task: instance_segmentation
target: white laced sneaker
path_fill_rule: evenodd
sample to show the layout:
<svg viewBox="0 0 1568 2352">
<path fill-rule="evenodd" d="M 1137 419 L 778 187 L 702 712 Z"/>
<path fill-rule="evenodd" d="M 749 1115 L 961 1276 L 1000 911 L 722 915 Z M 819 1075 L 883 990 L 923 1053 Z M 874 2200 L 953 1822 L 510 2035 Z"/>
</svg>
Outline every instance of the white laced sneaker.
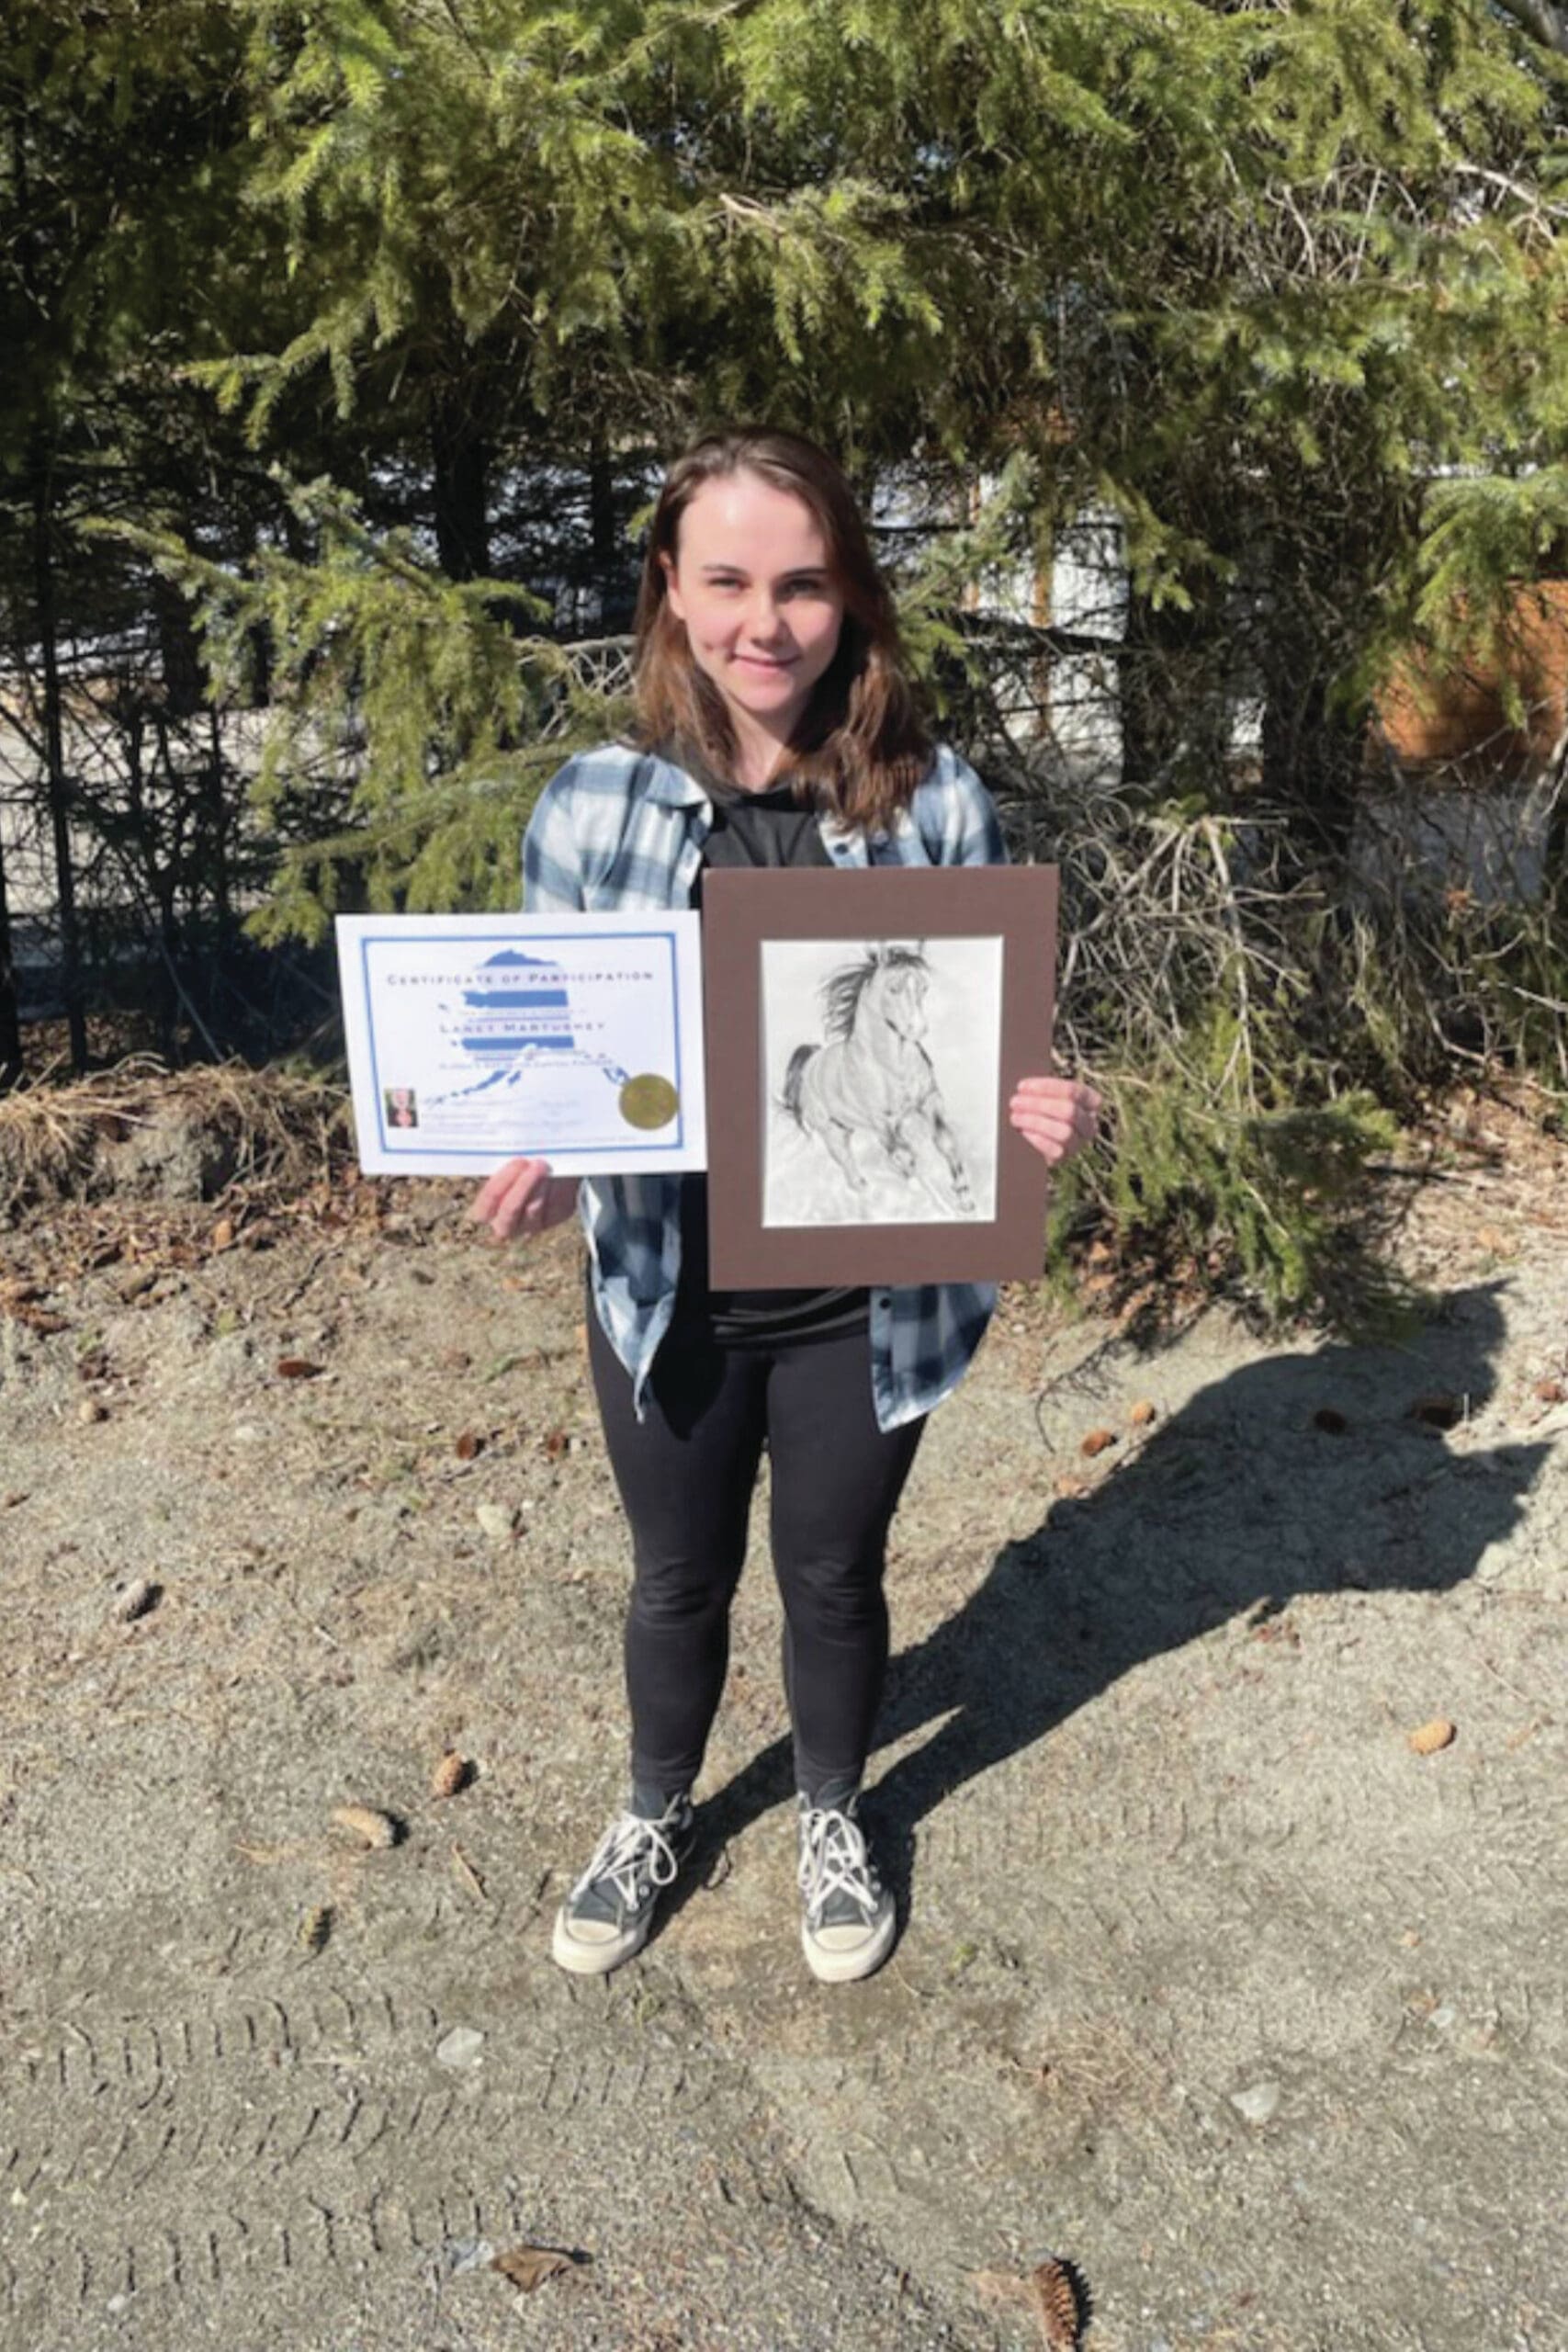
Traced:
<svg viewBox="0 0 1568 2352">
<path fill-rule="evenodd" d="M 660 1897 L 673 1882 L 693 1844 L 694 1811 L 689 1795 L 671 1797 L 662 1815 L 655 1820 L 628 1811 L 619 1815 L 605 1832 L 586 1868 L 558 1911 L 552 1939 L 552 1958 L 563 1968 L 574 1973 L 605 1974 L 636 1954 L 647 1940 Z"/>
<path fill-rule="evenodd" d="M 799 1884 L 803 1901 L 802 1942 L 807 1963 L 819 1982 L 842 1983 L 864 1977 L 879 1967 L 892 1948 L 896 1932 L 896 1907 L 892 1894 L 883 1886 L 871 1859 L 853 1796 L 841 1805 L 815 1806 L 803 1794 L 798 1798 Z"/>
</svg>

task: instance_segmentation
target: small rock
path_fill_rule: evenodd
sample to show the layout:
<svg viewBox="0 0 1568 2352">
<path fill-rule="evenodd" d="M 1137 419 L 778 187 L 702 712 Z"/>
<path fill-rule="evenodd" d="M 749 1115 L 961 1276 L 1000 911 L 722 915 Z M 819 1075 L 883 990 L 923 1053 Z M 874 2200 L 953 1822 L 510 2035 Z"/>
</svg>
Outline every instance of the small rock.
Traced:
<svg viewBox="0 0 1568 2352">
<path fill-rule="evenodd" d="M 438 2063 L 453 2070 L 470 2069 L 480 2063 L 485 2037 L 482 2031 L 469 2027 L 457 2027 L 448 2032 L 437 2046 L 435 2055 Z"/>
<path fill-rule="evenodd" d="M 1273 2081 L 1261 2081 L 1230 2096 L 1230 2102 L 1247 2120 L 1256 2126 L 1262 2126 L 1272 2119 L 1280 2107 L 1281 2094 L 1280 2085 Z"/>
<path fill-rule="evenodd" d="M 162 1596 L 161 1588 L 153 1581 L 145 1577 L 137 1577 L 118 1594 L 113 1605 L 113 1613 L 118 1622 L 130 1623 L 149 1613 L 157 1604 Z"/>
<path fill-rule="evenodd" d="M 476 1506 L 475 1516 L 479 1528 L 493 1542 L 503 1542 L 511 1539 L 514 1527 L 514 1513 L 508 1509 L 496 1503 L 484 1502 Z"/>
<path fill-rule="evenodd" d="M 1321 1432 L 1335 1435 L 1344 1435 L 1349 1427 L 1346 1415 L 1336 1408 L 1325 1406 L 1316 1409 L 1313 1416 L 1313 1426 Z"/>
<path fill-rule="evenodd" d="M 1438 1752 L 1452 1743 L 1457 1736 L 1455 1724 L 1448 1718 L 1435 1718 L 1408 1734 L 1408 1742 L 1414 1752 L 1425 1756 Z"/>
<path fill-rule="evenodd" d="M 1134 1403 L 1130 1409 L 1128 1418 L 1132 1427 L 1144 1428 L 1152 1424 L 1157 1417 L 1157 1408 L 1152 1400 L 1144 1399 Z"/>
<path fill-rule="evenodd" d="M 77 1409 L 77 1419 L 85 1425 L 101 1423 L 108 1418 L 107 1408 L 100 1399 L 89 1397 L 81 1400 Z"/>
<path fill-rule="evenodd" d="M 1430 2013 L 1427 2021 L 1430 2026 L 1439 2030 L 1449 2030 L 1457 2021 L 1458 2013 L 1456 2006 L 1444 2002 Z"/>
<path fill-rule="evenodd" d="M 489 2240 L 480 2237 L 465 2239 L 447 2239 L 441 2248 L 441 2258 L 449 2277 L 457 2277 L 491 2265 L 494 2257 L 494 2248 Z"/>
</svg>

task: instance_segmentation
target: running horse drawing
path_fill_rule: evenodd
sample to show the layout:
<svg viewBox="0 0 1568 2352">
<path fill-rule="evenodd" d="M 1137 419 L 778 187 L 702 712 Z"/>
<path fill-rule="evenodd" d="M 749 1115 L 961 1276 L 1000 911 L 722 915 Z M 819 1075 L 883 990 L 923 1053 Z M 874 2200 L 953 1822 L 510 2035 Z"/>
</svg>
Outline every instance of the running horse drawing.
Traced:
<svg viewBox="0 0 1568 2352">
<path fill-rule="evenodd" d="M 853 1147 L 857 1134 L 869 1132 L 886 1161 L 905 1181 L 923 1184 L 946 1213 L 974 1214 L 975 1203 L 958 1141 L 946 1117 L 932 1062 L 924 1046 L 931 969 L 923 944 L 911 947 L 887 943 L 870 947 L 864 956 L 832 972 L 822 984 L 827 1043 L 796 1046 L 790 1058 L 783 1086 L 783 1105 L 804 1133 L 823 1142 L 855 1193 L 868 1189 Z M 945 1168 L 952 1193 L 945 1192 L 932 1163 L 937 1157 Z"/>
</svg>

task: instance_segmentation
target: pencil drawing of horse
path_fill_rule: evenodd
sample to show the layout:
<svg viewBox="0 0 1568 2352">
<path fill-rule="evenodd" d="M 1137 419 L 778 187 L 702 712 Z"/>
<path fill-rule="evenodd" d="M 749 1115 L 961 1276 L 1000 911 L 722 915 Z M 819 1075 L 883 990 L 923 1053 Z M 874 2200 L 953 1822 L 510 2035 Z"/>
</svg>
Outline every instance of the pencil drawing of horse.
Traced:
<svg viewBox="0 0 1568 2352">
<path fill-rule="evenodd" d="M 805 1134 L 824 1143 L 853 1192 L 863 1194 L 868 1185 L 855 1155 L 855 1136 L 869 1135 L 891 1168 L 907 1182 L 921 1183 L 946 1213 L 974 1214 L 975 1203 L 960 1145 L 947 1119 L 932 1061 L 924 1046 L 931 970 L 924 946 L 872 945 L 863 956 L 831 972 L 821 984 L 826 1043 L 800 1045 L 791 1054 L 783 1085 L 782 1105 Z M 945 1169 L 950 1193 L 942 1184 L 935 1161 Z"/>
</svg>

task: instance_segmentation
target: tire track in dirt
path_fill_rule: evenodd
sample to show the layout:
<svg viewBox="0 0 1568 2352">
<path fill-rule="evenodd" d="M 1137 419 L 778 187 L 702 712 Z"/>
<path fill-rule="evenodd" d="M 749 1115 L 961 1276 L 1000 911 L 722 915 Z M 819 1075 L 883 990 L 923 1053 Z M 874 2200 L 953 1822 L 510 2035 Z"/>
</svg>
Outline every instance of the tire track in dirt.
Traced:
<svg viewBox="0 0 1568 2352">
<path fill-rule="evenodd" d="M 628 2005 L 582 2005 L 579 2042 L 574 2002 L 546 2003 L 542 2029 L 525 2041 L 488 2032 L 483 2072 L 442 2067 L 435 2052 L 455 2020 L 423 1998 L 287 1985 L 251 1990 L 206 2012 L 195 1999 L 134 2017 L 91 2004 L 11 2038 L 0 2053 L 0 2201 L 11 2217 L 0 2265 L 0 2303 L 8 2333 L 59 2324 L 107 2297 L 140 2295 L 151 2287 L 193 2306 L 228 2290 L 236 2272 L 301 2281 L 524 2227 L 515 2195 L 500 2184 L 504 2151 L 541 2151 L 581 2120 L 625 2140 L 693 2122 L 721 2092 L 719 2063 L 703 2052 L 654 2041 Z"/>
</svg>

